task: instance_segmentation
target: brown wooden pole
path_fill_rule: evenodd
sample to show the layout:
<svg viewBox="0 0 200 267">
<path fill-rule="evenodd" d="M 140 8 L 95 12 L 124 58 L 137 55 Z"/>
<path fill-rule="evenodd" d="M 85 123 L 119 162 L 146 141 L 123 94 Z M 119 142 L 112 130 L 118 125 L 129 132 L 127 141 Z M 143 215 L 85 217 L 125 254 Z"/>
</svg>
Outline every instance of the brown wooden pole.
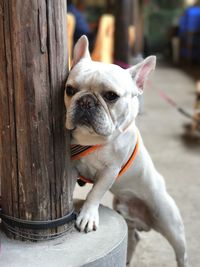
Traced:
<svg viewBox="0 0 200 267">
<path fill-rule="evenodd" d="M 64 128 L 64 83 L 66 79 L 67 71 L 66 17 L 66 1 L 60 0 L 51 0 L 47 1 L 29 0 L 24 1 L 0 0 L 0 161 L 1 193 L 2 199 L 1 204 L 3 213 L 21 219 L 34 221 L 39 220 L 45 221 L 59 218 L 70 212 L 73 208 L 72 199 L 72 193 L 74 185 L 70 178 L 69 147 L 69 138 Z M 55 233 L 58 229 L 54 229 L 45 233 Z M 62 226 L 59 230 L 64 230 L 70 226 Z M 7 231 L 12 238 L 17 236 Z M 36 232 L 29 230 L 31 234 Z"/>
<path fill-rule="evenodd" d="M 106 11 L 107 13 L 111 13 L 112 15 L 113 11 L 114 1 L 112 0 L 107 0 L 105 4 L 106 4 Z"/>
<path fill-rule="evenodd" d="M 133 0 L 132 11 L 133 9 L 133 23 L 135 27 L 135 37 L 134 54 L 135 56 L 140 55 L 138 54 L 143 55 L 144 37 L 144 1 L 142 0 Z"/>
<path fill-rule="evenodd" d="M 114 52 L 114 60 L 117 61 L 127 64 L 128 64 L 129 60 L 130 52 L 128 30 L 129 23 L 130 19 L 129 14 L 130 16 L 130 0 L 122 0 L 124 1 L 119 0 L 115 0 L 115 31 Z"/>
</svg>

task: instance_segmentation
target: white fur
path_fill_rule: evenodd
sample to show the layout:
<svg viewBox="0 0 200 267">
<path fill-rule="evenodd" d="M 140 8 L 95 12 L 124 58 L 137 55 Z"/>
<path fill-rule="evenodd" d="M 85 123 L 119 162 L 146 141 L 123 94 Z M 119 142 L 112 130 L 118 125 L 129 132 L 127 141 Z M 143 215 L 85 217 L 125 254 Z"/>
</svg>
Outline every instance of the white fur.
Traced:
<svg viewBox="0 0 200 267">
<path fill-rule="evenodd" d="M 123 215 L 127 221 L 129 230 L 129 240 L 128 263 L 137 243 L 136 232 L 138 229 L 147 231 L 151 228 L 159 232 L 167 239 L 174 249 L 176 256 L 178 267 L 187 267 L 186 245 L 184 233 L 184 228 L 178 208 L 173 200 L 166 191 L 164 179 L 157 171 L 145 147 L 139 133 L 139 150 L 134 162 L 125 174 L 116 181 L 116 178 L 123 165 L 127 162 L 135 146 L 138 134 L 138 130 L 135 124 L 135 120 L 138 110 L 138 103 L 137 96 L 143 88 L 143 84 L 146 78 L 155 66 L 155 58 L 151 57 L 139 65 L 128 70 L 124 70 L 117 66 L 93 62 L 84 50 L 78 54 L 87 55 L 75 60 L 76 64 L 70 73 L 67 83 L 77 87 L 80 91 L 70 100 L 65 94 L 65 101 L 67 108 L 67 126 L 70 125 L 71 129 L 76 126 L 76 129 L 72 133 L 74 143 L 85 145 L 103 144 L 101 148 L 83 158 L 75 163 L 75 169 L 81 174 L 94 181 L 94 185 L 92 189 L 89 193 L 77 219 L 76 224 L 80 231 L 88 231 L 96 230 L 99 224 L 99 220 L 98 209 L 101 199 L 108 189 L 115 195 L 114 208 Z M 112 125 L 112 132 L 107 136 L 101 136 L 97 134 L 90 128 L 83 126 L 73 125 L 71 117 L 74 111 L 76 98 L 79 98 L 78 94 L 90 93 L 96 95 L 99 99 L 103 87 L 106 90 L 113 90 L 120 95 L 120 99 L 112 106 L 107 105 L 101 110 L 108 115 L 105 124 Z M 83 36 L 75 49 L 75 59 L 78 46 L 87 49 L 87 40 Z M 142 85 L 138 90 L 137 85 L 141 85 L 142 80 Z M 102 105 L 106 105 L 101 98 Z M 80 45 L 80 42 L 84 42 L 84 44 Z"/>
</svg>

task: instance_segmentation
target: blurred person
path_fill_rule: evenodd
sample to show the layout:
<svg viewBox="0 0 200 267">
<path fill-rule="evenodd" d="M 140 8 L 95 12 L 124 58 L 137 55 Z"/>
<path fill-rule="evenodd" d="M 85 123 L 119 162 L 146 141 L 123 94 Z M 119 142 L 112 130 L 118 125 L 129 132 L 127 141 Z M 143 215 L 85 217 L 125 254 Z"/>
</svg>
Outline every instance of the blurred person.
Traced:
<svg viewBox="0 0 200 267">
<path fill-rule="evenodd" d="M 89 34 L 90 32 L 88 23 L 85 18 L 83 13 L 77 8 L 73 5 L 72 0 L 67 0 L 67 12 L 73 14 L 75 18 L 76 22 L 74 36 L 74 43 L 76 43 L 79 38 L 83 35 L 85 35 L 89 37 Z"/>
</svg>

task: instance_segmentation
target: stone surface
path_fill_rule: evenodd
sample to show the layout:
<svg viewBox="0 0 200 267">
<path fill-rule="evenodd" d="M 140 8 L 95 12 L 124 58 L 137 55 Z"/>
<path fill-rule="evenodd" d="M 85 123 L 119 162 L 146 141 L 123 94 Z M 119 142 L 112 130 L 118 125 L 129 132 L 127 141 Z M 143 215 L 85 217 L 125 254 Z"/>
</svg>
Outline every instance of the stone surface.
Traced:
<svg viewBox="0 0 200 267">
<path fill-rule="evenodd" d="M 127 229 L 126 223 L 120 215 L 106 207 L 100 206 L 100 225 L 97 231 L 89 233 L 80 233 L 74 229 L 68 234 L 65 237 L 59 238 L 53 241 L 43 241 L 37 243 L 16 241 L 8 239 L 1 231 L 0 233 L 1 242 L 0 263 L 0 267 L 39 267 L 43 266 L 54 267 L 76 267 L 80 266 L 91 267 L 124 267 L 126 264 Z"/>
</svg>

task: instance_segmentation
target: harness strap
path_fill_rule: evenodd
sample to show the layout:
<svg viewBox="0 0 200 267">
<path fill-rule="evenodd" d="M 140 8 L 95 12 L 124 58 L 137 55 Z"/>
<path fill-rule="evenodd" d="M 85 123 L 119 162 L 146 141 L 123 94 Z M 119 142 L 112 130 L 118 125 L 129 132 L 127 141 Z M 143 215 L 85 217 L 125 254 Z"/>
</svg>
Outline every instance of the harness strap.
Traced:
<svg viewBox="0 0 200 267">
<path fill-rule="evenodd" d="M 101 145 L 89 146 L 72 145 L 71 148 L 71 160 L 78 160 L 87 155 L 93 152 L 99 148 L 101 147 Z"/>
<path fill-rule="evenodd" d="M 76 160 L 80 159 L 85 156 L 93 152 L 102 146 L 100 145 L 92 146 L 88 146 L 72 145 L 71 148 L 71 158 L 72 160 Z M 118 175 L 116 178 L 117 179 L 125 173 L 131 165 L 135 159 L 138 152 L 139 146 L 139 134 L 137 134 L 137 139 L 136 144 L 132 153 L 130 157 L 124 166 L 123 166 Z M 86 183 L 93 183 L 93 181 L 81 175 L 79 175 L 80 183 L 79 183 L 81 186 L 85 184 Z"/>
<path fill-rule="evenodd" d="M 138 152 L 139 146 L 139 136 L 137 133 L 137 141 L 134 149 L 132 154 L 129 159 L 124 166 L 123 166 L 116 179 L 123 175 L 128 169 L 131 165 L 135 159 Z"/>
</svg>

